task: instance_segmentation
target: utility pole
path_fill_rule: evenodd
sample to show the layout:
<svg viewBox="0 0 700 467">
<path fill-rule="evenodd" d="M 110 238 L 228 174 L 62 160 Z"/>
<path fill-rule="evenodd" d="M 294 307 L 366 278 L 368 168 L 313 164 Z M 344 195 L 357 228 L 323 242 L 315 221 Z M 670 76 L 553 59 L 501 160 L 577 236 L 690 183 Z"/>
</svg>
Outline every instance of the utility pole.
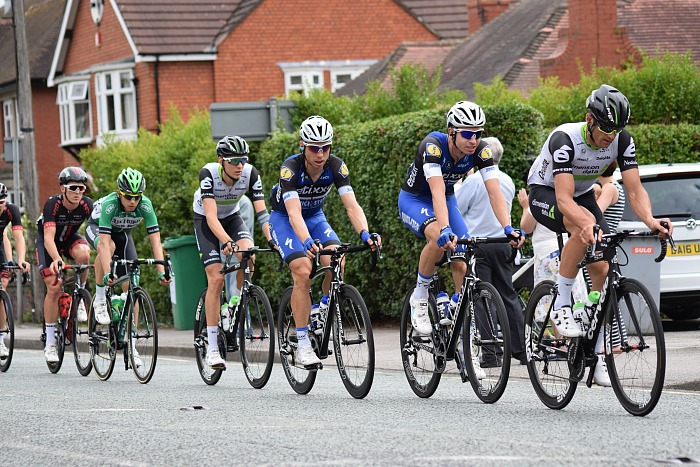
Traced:
<svg viewBox="0 0 700 467">
<path fill-rule="evenodd" d="M 26 37 L 24 0 L 12 0 L 12 8 L 15 42 L 17 81 L 17 98 L 19 114 L 19 137 L 22 141 L 21 148 L 22 153 L 21 174 L 25 196 L 25 212 L 29 220 L 37 219 L 39 212 L 38 187 L 36 174 L 37 170 L 35 151 L 35 139 L 32 106 L 32 94 L 29 61 L 29 49 Z M 33 276 L 34 306 L 37 313 L 43 317 L 43 300 L 38 300 L 43 294 L 43 285 L 37 270 L 33 267 Z"/>
</svg>

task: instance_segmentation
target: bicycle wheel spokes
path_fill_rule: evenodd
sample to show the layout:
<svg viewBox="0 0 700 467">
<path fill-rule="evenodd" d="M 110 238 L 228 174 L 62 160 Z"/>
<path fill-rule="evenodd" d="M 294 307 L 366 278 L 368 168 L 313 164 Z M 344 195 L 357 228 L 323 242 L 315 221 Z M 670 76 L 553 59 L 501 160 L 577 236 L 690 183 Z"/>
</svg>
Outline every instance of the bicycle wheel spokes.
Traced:
<svg viewBox="0 0 700 467">
<path fill-rule="evenodd" d="M 195 312 L 194 335 L 194 344 L 196 360 L 200 376 L 207 385 L 213 385 L 217 384 L 223 372 L 223 369 L 214 369 L 206 364 L 206 355 L 208 348 L 207 324 L 206 320 L 205 303 L 206 294 L 208 289 L 206 287 L 200 295 Z M 226 345 L 220 345 L 220 352 L 223 348 L 222 358 L 225 358 Z M 220 341 L 224 340 L 223 335 L 223 331 L 219 328 L 218 336 Z"/>
<path fill-rule="evenodd" d="M 80 289 L 72 304 L 71 315 L 71 319 L 73 319 L 72 333 L 73 349 L 74 357 L 79 373 L 83 376 L 87 376 L 92 370 L 92 364 L 90 352 L 89 327 L 89 320 L 83 321 L 78 320 L 80 306 L 84 310 L 86 315 L 90 309 L 91 297 L 87 290 Z"/>
<path fill-rule="evenodd" d="M 104 325 L 98 323 L 95 318 L 93 309 L 94 300 L 89 309 L 88 318 L 90 333 L 89 335 L 91 360 L 95 373 L 100 380 L 105 381 L 109 379 L 113 371 L 116 360 L 116 336 L 110 324 Z"/>
<path fill-rule="evenodd" d="M 342 286 L 339 295 L 339 301 L 340 321 L 336 313 L 333 323 L 333 342 L 338 369 L 343 383 L 350 394 L 356 398 L 364 398 L 369 392 L 373 382 L 375 359 L 373 333 L 369 315 L 366 305 L 359 292 L 353 287 L 347 284 Z M 330 313 L 334 313 L 337 311 L 331 308 Z"/>
<path fill-rule="evenodd" d="M 291 301 L 292 287 L 288 287 L 283 294 L 280 300 L 280 306 L 278 314 L 278 322 L 277 331 L 280 355 L 283 369 L 286 377 L 290 385 L 294 391 L 300 394 L 306 394 L 311 390 L 315 382 L 317 371 L 307 370 L 303 368 L 295 366 L 297 343 L 296 332 L 296 328 L 291 308 Z"/>
<path fill-rule="evenodd" d="M 420 336 L 413 328 L 411 321 L 411 313 L 409 299 L 414 290 L 410 289 L 404 300 L 400 326 L 400 340 L 402 365 L 409 384 L 414 393 L 420 397 L 425 398 L 432 396 L 437 388 L 442 374 L 436 371 L 435 352 L 431 336 Z M 435 299 L 431 296 L 429 302 L 431 316 L 434 316 Z"/>
<path fill-rule="evenodd" d="M 134 303 L 131 312 L 131 316 L 127 330 L 127 334 L 129 341 L 129 358 L 135 377 L 140 383 L 145 384 L 150 381 L 155 371 L 158 349 L 158 331 L 155 311 L 153 303 L 147 292 L 142 289 L 134 289 Z"/>
<path fill-rule="evenodd" d="M 559 336 L 550 319 L 550 315 L 555 295 L 555 284 L 551 281 L 543 281 L 533 291 L 528 302 L 525 314 L 525 346 L 528 359 L 528 371 L 531 382 L 538 396 L 547 407 L 554 409 L 562 409 L 571 401 L 577 386 L 577 382 L 570 379 L 570 371 L 567 359 L 567 340 Z"/>
<path fill-rule="evenodd" d="M 251 385 L 255 388 L 261 388 L 265 386 L 269 379 L 273 366 L 275 342 L 272 310 L 268 298 L 262 288 L 252 285 L 248 290 L 247 300 L 242 303 L 241 315 L 239 329 L 239 336 L 241 359 L 246 377 Z"/>
<path fill-rule="evenodd" d="M 9 369 L 12 359 L 14 347 L 14 332 L 13 311 L 11 302 L 7 294 L 4 290 L 0 290 L 0 335 L 2 338 L 2 344 L 7 350 L 6 355 L 0 357 L 0 372 L 5 372 Z"/>
<path fill-rule="evenodd" d="M 66 324 L 65 324 L 70 317 L 58 320 L 55 325 L 55 335 L 56 347 L 58 355 L 59 361 L 51 363 L 47 362 L 47 365 L 51 373 L 55 374 L 59 372 L 62 366 L 63 361 L 65 353 Z"/>
<path fill-rule="evenodd" d="M 626 278 L 618 289 L 618 304 L 619 313 L 615 313 L 615 307 L 609 307 L 605 324 L 610 323 L 608 335 L 618 334 L 621 342 L 606 342 L 606 347 L 613 352 L 607 351 L 606 360 L 613 388 L 619 400 L 625 409 L 633 415 L 644 416 L 652 411 L 660 398 L 665 376 L 665 345 L 662 325 L 656 305 L 646 288 L 636 280 Z"/>
</svg>

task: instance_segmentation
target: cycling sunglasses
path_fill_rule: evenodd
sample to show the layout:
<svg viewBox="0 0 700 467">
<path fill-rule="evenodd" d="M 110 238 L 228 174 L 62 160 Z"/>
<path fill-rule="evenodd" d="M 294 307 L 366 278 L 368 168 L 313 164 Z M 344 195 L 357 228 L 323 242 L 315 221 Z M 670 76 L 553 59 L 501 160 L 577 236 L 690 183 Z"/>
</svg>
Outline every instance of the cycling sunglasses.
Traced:
<svg viewBox="0 0 700 467">
<path fill-rule="evenodd" d="M 236 165 L 240 164 L 244 165 L 248 162 L 248 157 L 222 157 L 223 160 L 228 163 L 232 165 Z"/>
<path fill-rule="evenodd" d="M 66 185 L 65 187 L 69 190 L 75 192 L 79 192 L 81 193 L 85 191 L 87 187 L 83 185 Z"/>
<path fill-rule="evenodd" d="M 120 191 L 119 192 L 121 195 L 123 197 L 130 201 L 137 200 L 141 199 L 142 195 L 142 194 L 127 193 Z"/>
<path fill-rule="evenodd" d="M 316 152 L 325 152 L 330 150 L 331 146 L 331 144 L 327 144 L 322 146 L 309 144 L 305 144 L 305 147 L 309 148 L 311 151 Z"/>
<path fill-rule="evenodd" d="M 623 128 L 617 129 L 598 122 L 595 122 L 600 131 L 607 135 L 618 134 L 623 130 Z"/>
<path fill-rule="evenodd" d="M 464 138 L 468 140 L 470 140 L 474 137 L 476 137 L 476 139 L 480 139 L 483 133 L 483 130 L 473 131 L 467 130 L 463 130 L 458 132 Z"/>
</svg>

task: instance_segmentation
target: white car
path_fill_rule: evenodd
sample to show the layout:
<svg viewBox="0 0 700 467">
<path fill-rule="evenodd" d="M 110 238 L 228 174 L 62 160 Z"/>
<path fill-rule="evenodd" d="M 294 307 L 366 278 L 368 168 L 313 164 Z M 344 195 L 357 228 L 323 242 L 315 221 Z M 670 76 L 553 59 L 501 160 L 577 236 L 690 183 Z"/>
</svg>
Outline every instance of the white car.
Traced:
<svg viewBox="0 0 700 467">
<path fill-rule="evenodd" d="M 674 253 L 669 246 L 667 256 L 660 264 L 661 270 L 660 292 L 661 296 L 661 311 L 672 319 L 697 319 L 700 315 L 700 163 L 639 165 L 640 180 L 651 198 L 653 217 L 669 217 L 673 224 L 673 238 L 678 248 Z M 632 210 L 627 196 L 627 202 L 618 230 L 642 230 L 646 228 Z M 620 180 L 620 172 L 616 171 L 615 178 Z"/>
</svg>

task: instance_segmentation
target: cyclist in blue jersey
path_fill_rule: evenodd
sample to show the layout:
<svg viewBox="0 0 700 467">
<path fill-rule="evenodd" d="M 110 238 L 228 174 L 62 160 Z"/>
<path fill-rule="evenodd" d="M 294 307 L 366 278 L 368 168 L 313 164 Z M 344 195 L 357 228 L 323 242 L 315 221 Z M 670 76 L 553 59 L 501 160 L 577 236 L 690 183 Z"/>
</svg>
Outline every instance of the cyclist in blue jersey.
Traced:
<svg viewBox="0 0 700 467">
<path fill-rule="evenodd" d="M 416 287 L 410 299 L 412 324 L 418 334 L 431 335 L 432 327 L 428 310 L 428 288 L 432 277 L 436 270 L 435 263 L 439 261 L 445 251 L 459 249 L 454 239 L 470 237 L 454 196 L 454 184 L 465 176 L 470 169 L 477 168 L 484 180 L 491 206 L 506 235 L 513 237 L 513 245 L 522 244 L 524 237 L 510 225 L 510 213 L 500 187 L 490 148 L 481 139 L 485 123 L 485 117 L 480 105 L 467 101 L 461 101 L 454 104 L 447 114 L 448 133 L 433 131 L 421 141 L 415 158 L 409 168 L 399 196 L 398 205 L 402 222 L 417 236 L 427 241 L 420 255 Z M 455 262 L 451 264 L 453 278 L 458 288 L 467 270 L 464 262 Z"/>
<path fill-rule="evenodd" d="M 364 212 L 357 202 L 352 188 L 348 169 L 344 162 L 331 152 L 333 129 L 330 123 L 322 116 L 311 116 L 302 123 L 299 130 L 301 152 L 286 159 L 281 166 L 279 181 L 271 190 L 270 199 L 272 210 L 270 217 L 272 236 L 292 273 L 294 285 L 291 301 L 298 342 L 297 359 L 302 366 L 316 365 L 321 362 L 313 351 L 308 335 L 308 323 L 311 304 L 309 295 L 311 263 L 307 258 L 313 258 L 318 250 L 313 239 L 319 239 L 324 248 L 340 244 L 338 237 L 329 224 L 321 208 L 332 186 L 336 186 L 351 223 L 363 242 L 368 242 L 374 250 L 374 241 L 381 242 L 378 234 L 370 234 Z M 327 276 L 323 284 L 323 293 L 328 293 L 331 278 Z M 328 265 L 328 257 L 321 257 L 323 264 Z"/>
</svg>

